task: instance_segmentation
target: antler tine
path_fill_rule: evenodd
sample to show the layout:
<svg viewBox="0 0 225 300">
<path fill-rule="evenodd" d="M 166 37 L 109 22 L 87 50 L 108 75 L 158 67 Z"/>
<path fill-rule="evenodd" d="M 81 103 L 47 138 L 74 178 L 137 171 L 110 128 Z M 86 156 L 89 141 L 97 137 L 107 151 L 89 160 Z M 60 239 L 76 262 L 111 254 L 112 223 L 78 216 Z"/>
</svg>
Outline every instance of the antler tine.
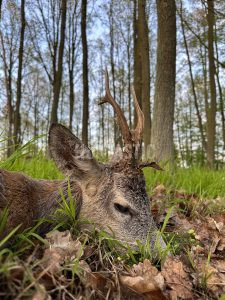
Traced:
<svg viewBox="0 0 225 300">
<path fill-rule="evenodd" d="M 105 96 L 99 103 L 99 105 L 103 104 L 107 102 L 112 105 L 113 108 L 117 116 L 117 121 L 121 131 L 125 146 L 128 145 L 132 144 L 132 136 L 127 123 L 125 116 L 120 107 L 112 96 L 110 92 L 109 83 L 109 78 L 107 68 L 105 71 L 105 86 L 106 92 Z"/>
<path fill-rule="evenodd" d="M 132 93 L 134 101 L 135 110 L 137 114 L 137 123 L 136 127 L 132 132 L 132 137 L 134 142 L 136 143 L 140 143 L 141 141 L 144 125 L 144 115 L 139 105 L 136 95 L 134 87 L 132 85 Z"/>
</svg>

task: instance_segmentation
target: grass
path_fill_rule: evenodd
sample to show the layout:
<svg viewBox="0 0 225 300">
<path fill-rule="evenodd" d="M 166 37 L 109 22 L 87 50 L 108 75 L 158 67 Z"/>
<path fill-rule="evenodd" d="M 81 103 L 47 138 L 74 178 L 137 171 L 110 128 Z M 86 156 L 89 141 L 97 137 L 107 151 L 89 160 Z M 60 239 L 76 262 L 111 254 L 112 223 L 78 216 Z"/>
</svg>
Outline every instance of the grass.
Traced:
<svg viewBox="0 0 225 300">
<path fill-rule="evenodd" d="M 225 197 L 225 170 L 216 171 L 205 168 L 199 168 L 193 167 L 188 169 L 177 168 L 174 172 L 164 171 L 156 171 L 149 168 L 145 168 L 144 172 L 146 179 L 146 185 L 149 192 L 152 192 L 155 186 L 159 184 L 163 184 L 168 190 L 171 189 L 183 190 L 188 193 L 195 194 L 200 197 L 207 198 Z"/>
<path fill-rule="evenodd" d="M 166 187 L 168 191 L 172 189 L 182 190 L 190 194 L 195 194 L 201 198 L 208 198 L 225 197 L 225 170 L 218 170 L 216 171 L 205 168 L 192 167 L 188 169 L 178 168 L 173 172 L 167 171 L 157 171 L 145 167 L 144 172 L 146 180 L 146 186 L 149 193 L 151 193 L 158 184 L 162 184 Z M 27 152 L 20 151 L 16 155 L 4 161 L 0 162 L 0 167 L 12 171 L 17 171 L 25 173 L 27 175 L 37 179 L 63 179 L 63 176 L 56 166 L 53 161 L 49 159 L 41 152 L 33 157 L 27 156 Z"/>
<path fill-rule="evenodd" d="M 28 157 L 28 158 L 23 155 L 17 158 L 16 160 L 12 161 L 1 162 L 0 167 L 6 169 L 10 171 L 15 171 L 22 172 L 27 175 L 34 178 L 39 179 L 63 179 L 64 177 L 61 173 L 57 168 L 52 160 L 49 159 L 41 152 L 34 157 Z"/>
</svg>

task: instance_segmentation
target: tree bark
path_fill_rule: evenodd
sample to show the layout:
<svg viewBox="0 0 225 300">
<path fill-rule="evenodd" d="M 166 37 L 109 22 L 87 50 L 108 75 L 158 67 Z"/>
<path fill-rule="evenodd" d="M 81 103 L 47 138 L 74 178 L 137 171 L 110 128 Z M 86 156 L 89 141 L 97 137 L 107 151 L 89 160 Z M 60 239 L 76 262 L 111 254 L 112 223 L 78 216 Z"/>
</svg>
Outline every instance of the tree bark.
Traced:
<svg viewBox="0 0 225 300">
<path fill-rule="evenodd" d="M 88 49 L 86 31 L 86 26 L 87 20 L 86 22 L 87 12 L 87 0 L 82 0 L 81 15 L 81 33 L 82 39 L 83 59 L 83 108 L 82 129 L 82 140 L 85 145 L 88 145 L 88 129 L 89 109 L 89 94 L 88 73 Z"/>
<path fill-rule="evenodd" d="M 68 43 L 68 62 L 69 82 L 69 127 L 72 131 L 73 116 L 74 112 L 74 103 L 75 99 L 74 90 L 74 71 L 76 58 L 75 53 L 76 48 L 77 28 L 77 20 L 78 18 L 76 14 L 77 14 L 77 9 L 78 3 L 76 0 L 75 3 L 69 2 L 68 13 Z"/>
<path fill-rule="evenodd" d="M 69 105 L 70 109 L 69 114 L 69 127 L 71 131 L 72 129 L 73 116 L 74 108 L 74 89 L 73 68 L 70 70 L 69 71 Z"/>
<path fill-rule="evenodd" d="M 140 35 L 138 31 L 138 26 L 137 6 L 137 2 L 138 1 L 134 0 L 133 17 L 133 36 L 134 48 L 134 52 L 133 57 L 134 55 L 134 87 L 138 102 L 139 102 L 140 107 L 142 106 L 141 101 L 141 78 L 142 74 L 141 65 L 141 58 L 140 54 L 141 52 L 140 39 Z M 134 114 L 134 127 L 136 126 L 137 120 L 136 111 Z"/>
<path fill-rule="evenodd" d="M 0 0 L 0 19 L 1 21 L 2 9 L 2 4 L 3 0 Z"/>
<path fill-rule="evenodd" d="M 181 8 L 180 15 L 182 31 L 185 49 L 187 57 L 189 70 L 191 82 L 191 84 L 193 95 L 196 112 L 198 121 L 198 124 L 201 136 L 203 150 L 204 149 L 206 152 L 207 146 L 204 133 L 203 124 L 201 114 L 199 110 L 199 108 L 196 91 L 195 88 L 195 84 L 192 69 L 192 65 L 190 57 L 189 50 L 186 37 L 184 24 L 183 17 L 182 4 L 182 0 L 181 3 Z"/>
<path fill-rule="evenodd" d="M 157 0 L 158 31 L 157 39 L 158 43 L 157 48 L 157 60 L 156 81 L 155 88 L 154 107 L 152 127 L 152 136 L 151 149 L 153 153 L 152 157 L 156 160 L 168 161 L 172 162 L 174 157 L 173 134 L 174 111 L 175 95 L 175 81 L 176 59 L 176 8 L 174 0 Z"/>
<path fill-rule="evenodd" d="M 2 53 L 3 64 L 4 74 L 4 79 L 6 92 L 7 98 L 7 117 L 8 121 L 7 142 L 7 157 L 8 157 L 12 154 L 13 150 L 13 126 L 14 122 L 13 118 L 14 114 L 14 111 L 12 103 L 12 69 L 13 65 L 11 57 L 12 51 L 11 47 L 10 50 L 10 56 L 9 63 L 7 63 L 6 52 L 3 39 L 2 32 L 0 32 L 1 39 Z"/>
<path fill-rule="evenodd" d="M 115 100 L 116 96 L 115 79 L 115 73 L 114 54 L 114 27 L 113 8 L 113 4 L 114 4 L 113 0 L 110 3 L 109 13 L 110 37 L 110 61 L 112 76 L 113 97 Z M 115 112 L 113 112 L 114 116 L 114 146 L 115 148 L 118 142 L 119 142 L 118 137 L 119 137 L 119 133 L 116 121 L 116 117 Z"/>
<path fill-rule="evenodd" d="M 208 52 L 209 72 L 210 98 L 209 106 L 207 112 L 207 124 L 206 128 L 207 136 L 207 160 L 209 167 L 213 168 L 214 167 L 215 157 L 215 147 L 216 125 L 216 90 L 215 77 L 216 71 L 215 73 L 214 51 L 214 33 L 213 29 L 214 23 L 214 1 L 212 0 L 207 0 L 208 8 L 207 16 L 208 30 Z"/>
<path fill-rule="evenodd" d="M 61 24 L 60 33 L 60 42 L 59 46 L 58 55 L 57 69 L 54 77 L 53 88 L 53 101 L 51 115 L 51 123 L 57 123 L 58 121 L 58 116 L 57 116 L 59 100 L 61 87 L 62 80 L 63 66 L 63 55 L 64 51 L 65 33 L 66 20 L 67 4 L 67 0 L 62 0 Z"/>
<path fill-rule="evenodd" d="M 149 158 L 150 151 L 151 129 L 150 103 L 150 70 L 149 47 L 149 39 L 148 35 L 149 33 L 147 21 L 146 10 L 146 0 L 138 0 L 138 9 L 139 29 L 141 49 L 141 87 L 141 96 L 142 110 L 144 114 L 144 129 L 143 133 L 144 149 L 144 153 L 145 159 Z"/>
<path fill-rule="evenodd" d="M 16 101 L 16 105 L 14 117 L 14 144 L 16 148 L 20 142 L 21 124 L 20 108 L 21 104 L 22 90 L 22 74 L 23 66 L 24 46 L 25 26 L 26 26 L 25 13 L 25 0 L 21 0 L 21 24 L 20 37 L 20 41 L 18 59 L 18 67 L 17 80 Z"/>
<path fill-rule="evenodd" d="M 217 37 L 217 31 L 215 27 L 215 42 L 216 56 L 217 60 L 216 73 L 217 83 L 219 95 L 219 105 L 221 117 L 222 127 L 223 146 L 224 151 L 225 149 L 225 119 L 224 106 L 224 102 L 222 88 L 220 81 L 220 67 L 218 62 L 219 56 L 218 52 Z"/>
</svg>

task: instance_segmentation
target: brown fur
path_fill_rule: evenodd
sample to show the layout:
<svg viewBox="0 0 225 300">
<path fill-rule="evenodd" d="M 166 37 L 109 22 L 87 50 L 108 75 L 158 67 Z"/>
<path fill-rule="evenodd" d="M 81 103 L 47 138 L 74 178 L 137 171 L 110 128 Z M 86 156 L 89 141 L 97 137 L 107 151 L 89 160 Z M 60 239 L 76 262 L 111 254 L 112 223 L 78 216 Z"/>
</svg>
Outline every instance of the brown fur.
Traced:
<svg viewBox="0 0 225 300">
<path fill-rule="evenodd" d="M 1 210 L 8 206 L 8 212 L 9 212 L 6 232 L 8 232 L 17 226 L 21 224 L 20 230 L 30 227 L 35 224 L 33 223 L 40 218 L 51 214 L 58 206 L 58 202 L 61 198 L 59 191 L 61 188 L 64 192 L 64 196 L 67 197 L 67 181 L 53 180 L 37 180 L 27 177 L 20 173 L 15 172 L 11 172 L 4 170 L 0 170 L 0 185 L 2 188 L 0 195 L 0 208 Z M 78 187 L 73 185 L 73 190 L 75 190 L 75 194 L 76 199 L 81 199 L 80 191 Z"/>
<path fill-rule="evenodd" d="M 51 126 L 49 137 L 49 146 L 51 155 L 62 172 L 66 175 L 70 177 L 70 184 L 73 197 L 76 201 L 77 209 L 77 217 L 91 220 L 95 222 L 99 227 L 103 228 L 109 232 L 113 232 L 118 239 L 134 244 L 138 238 L 140 241 L 145 242 L 149 232 L 151 235 L 151 243 L 154 244 L 156 233 L 156 227 L 150 213 L 149 200 L 145 188 L 145 181 L 142 171 L 137 167 L 123 164 L 119 162 L 111 165 L 104 165 L 97 162 L 93 157 L 91 152 L 78 138 L 74 136 L 70 130 L 59 124 L 56 124 Z M 37 219 L 53 213 L 58 206 L 58 202 L 62 200 L 59 191 L 60 188 L 68 201 L 67 190 L 68 184 L 67 180 L 63 181 L 55 180 L 35 180 L 18 173 L 0 170 L 0 210 L 7 206 L 9 209 L 9 216 L 7 226 L 7 232 L 21 223 L 23 229 L 32 226 Z M 42 234 L 47 230 L 43 227 Z"/>
</svg>

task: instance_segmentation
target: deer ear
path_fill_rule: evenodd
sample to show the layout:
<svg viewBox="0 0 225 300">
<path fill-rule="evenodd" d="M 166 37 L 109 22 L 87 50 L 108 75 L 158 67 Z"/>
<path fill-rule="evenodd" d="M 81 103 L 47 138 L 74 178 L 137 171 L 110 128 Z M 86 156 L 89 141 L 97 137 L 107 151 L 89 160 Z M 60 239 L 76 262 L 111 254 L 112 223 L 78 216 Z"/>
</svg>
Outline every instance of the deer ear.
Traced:
<svg viewBox="0 0 225 300">
<path fill-rule="evenodd" d="M 53 159 L 60 170 L 66 175 L 73 175 L 79 180 L 84 180 L 87 178 L 93 177 L 97 178 L 101 175 L 101 170 L 100 166 L 93 156 L 91 150 L 80 141 L 69 129 L 64 126 L 60 124 L 52 124 L 49 131 L 49 146 L 50 154 Z"/>
</svg>

